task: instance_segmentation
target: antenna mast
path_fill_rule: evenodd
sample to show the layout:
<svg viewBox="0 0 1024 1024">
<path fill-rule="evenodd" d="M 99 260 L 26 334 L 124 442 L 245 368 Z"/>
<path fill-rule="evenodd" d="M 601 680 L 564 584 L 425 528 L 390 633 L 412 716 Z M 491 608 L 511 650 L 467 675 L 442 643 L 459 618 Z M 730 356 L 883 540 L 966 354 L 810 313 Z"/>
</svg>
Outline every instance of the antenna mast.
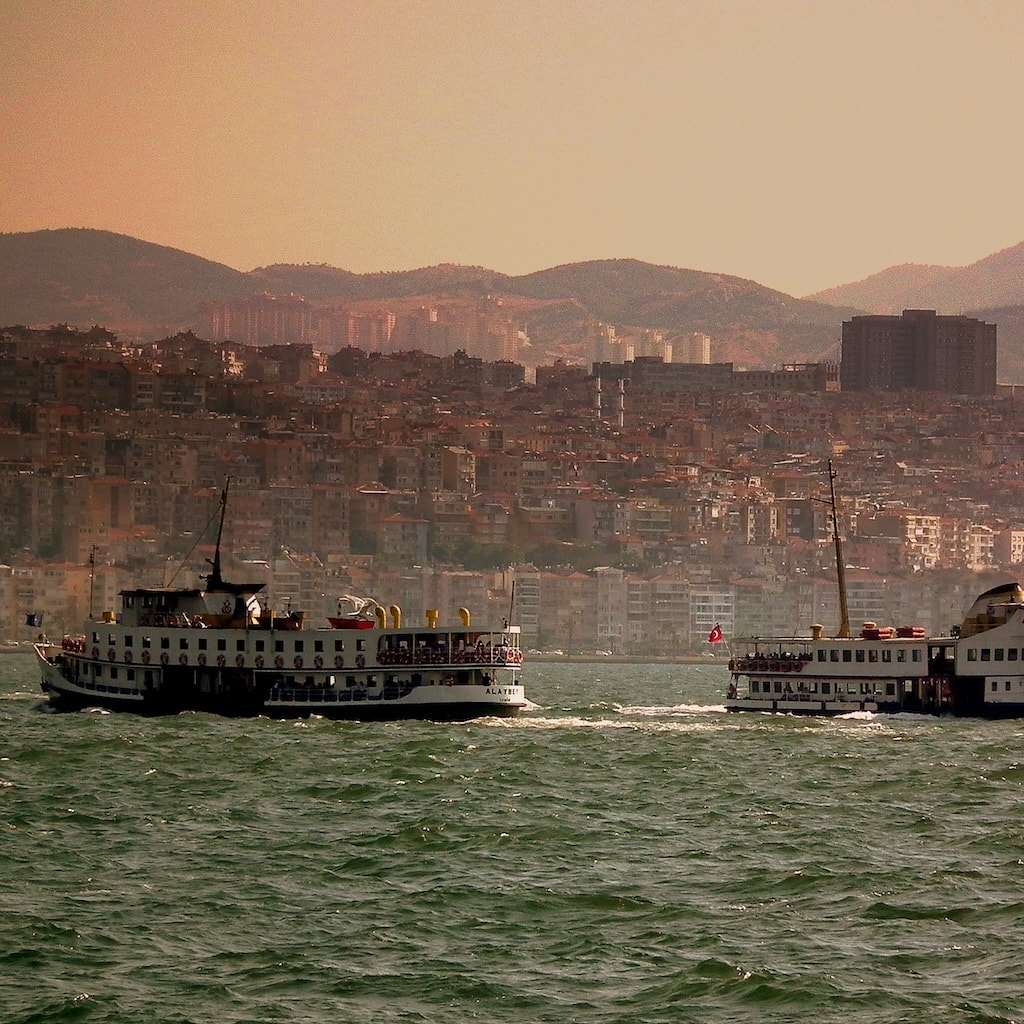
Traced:
<svg viewBox="0 0 1024 1024">
<path fill-rule="evenodd" d="M 837 636 L 845 638 L 850 636 L 850 628 L 845 575 L 845 568 L 838 522 L 838 512 L 835 488 L 836 473 L 831 460 L 828 460 L 828 469 L 830 492 L 830 503 L 837 572 L 841 620 Z"/>
</svg>

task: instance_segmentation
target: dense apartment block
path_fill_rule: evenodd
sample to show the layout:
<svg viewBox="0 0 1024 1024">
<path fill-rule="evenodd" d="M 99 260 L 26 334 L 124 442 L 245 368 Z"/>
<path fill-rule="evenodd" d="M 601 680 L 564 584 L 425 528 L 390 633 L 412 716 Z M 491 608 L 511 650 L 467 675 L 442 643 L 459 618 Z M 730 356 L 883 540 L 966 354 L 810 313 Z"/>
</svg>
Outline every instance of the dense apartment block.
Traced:
<svg viewBox="0 0 1024 1024">
<path fill-rule="evenodd" d="M 857 315 L 842 325 L 841 387 L 843 391 L 898 390 L 910 389 L 970 395 L 990 395 L 996 392 L 996 326 L 970 317 L 939 315 L 935 310 L 906 310 L 900 315 Z"/>
</svg>

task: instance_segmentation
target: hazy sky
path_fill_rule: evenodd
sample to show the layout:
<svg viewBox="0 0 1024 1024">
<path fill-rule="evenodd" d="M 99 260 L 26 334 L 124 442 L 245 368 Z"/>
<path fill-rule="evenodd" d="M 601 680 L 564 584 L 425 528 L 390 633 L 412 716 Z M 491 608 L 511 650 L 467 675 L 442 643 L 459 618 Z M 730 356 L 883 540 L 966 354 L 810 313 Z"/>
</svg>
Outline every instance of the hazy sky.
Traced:
<svg viewBox="0 0 1024 1024">
<path fill-rule="evenodd" d="M 798 296 L 857 279 L 896 263 L 964 265 L 1024 239 L 1024 59 L 1024 4 L 1013 2 L 766 0 L 366 0 L 243 2 L 232 0 L 0 0 L 0 231 L 74 226 L 109 229 L 182 249 L 245 270 L 272 262 L 324 262 L 359 272 L 462 262 L 517 275 L 577 260 L 619 257 L 738 275 Z"/>
</svg>

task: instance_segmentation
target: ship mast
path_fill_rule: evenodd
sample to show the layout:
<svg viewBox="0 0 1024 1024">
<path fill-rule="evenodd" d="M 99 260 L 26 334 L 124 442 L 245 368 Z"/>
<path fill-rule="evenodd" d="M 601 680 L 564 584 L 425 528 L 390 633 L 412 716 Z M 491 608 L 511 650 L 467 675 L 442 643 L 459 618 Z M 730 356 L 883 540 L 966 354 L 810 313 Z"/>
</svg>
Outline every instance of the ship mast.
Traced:
<svg viewBox="0 0 1024 1024">
<path fill-rule="evenodd" d="M 841 620 L 837 636 L 845 638 L 850 636 L 850 628 L 845 575 L 845 569 L 838 520 L 838 512 L 835 488 L 836 473 L 831 460 L 828 461 L 828 469 L 830 492 L 830 503 L 833 537 L 835 551 Z"/>
<path fill-rule="evenodd" d="M 214 555 L 213 561 L 208 561 L 211 566 L 211 571 L 207 578 L 207 590 L 219 589 L 223 584 L 221 572 L 221 542 L 227 506 L 228 489 L 230 484 L 230 478 L 227 478 L 221 495 L 220 512 L 220 517 Z"/>
</svg>

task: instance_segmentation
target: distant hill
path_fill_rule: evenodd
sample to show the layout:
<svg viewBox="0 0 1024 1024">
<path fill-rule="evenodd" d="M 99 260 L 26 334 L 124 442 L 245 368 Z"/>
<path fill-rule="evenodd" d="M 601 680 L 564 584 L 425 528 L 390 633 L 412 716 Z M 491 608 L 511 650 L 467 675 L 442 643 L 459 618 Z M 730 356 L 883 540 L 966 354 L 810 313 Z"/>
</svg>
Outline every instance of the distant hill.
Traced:
<svg viewBox="0 0 1024 1024">
<path fill-rule="evenodd" d="M 0 325 L 46 326 L 63 321 L 85 327 L 96 324 L 124 332 L 140 332 L 148 335 L 165 330 L 172 331 L 193 324 L 199 301 L 248 294 L 253 290 L 252 278 L 236 270 L 175 249 L 104 231 L 72 228 L 24 233 L 0 233 Z"/>
<path fill-rule="evenodd" d="M 625 260 L 591 261 L 561 266 L 521 276 L 510 276 L 482 268 L 447 265 L 402 272 L 356 275 L 319 265 L 279 265 L 253 271 L 268 291 L 300 293 L 310 299 L 358 302 L 372 300 L 415 298 L 449 305 L 489 295 L 499 297 L 508 313 L 524 321 L 539 356 L 579 356 L 586 322 L 599 321 L 615 325 L 621 334 L 644 328 L 664 330 L 669 337 L 701 332 L 712 336 L 713 360 L 760 366 L 837 357 L 840 322 L 854 311 L 800 300 L 741 278 Z"/>
<path fill-rule="evenodd" d="M 890 268 L 862 281 L 799 299 L 736 276 L 649 264 L 635 259 L 595 260 L 512 276 L 484 268 L 449 264 L 398 272 L 359 274 L 321 264 L 279 264 L 242 272 L 185 252 L 110 232 L 86 228 L 0 234 L 0 325 L 46 326 L 64 321 L 84 328 L 98 324 L 126 337 L 157 338 L 196 326 L 199 303 L 265 292 L 303 295 L 313 303 L 334 305 L 387 303 L 398 312 L 421 305 L 473 309 L 485 295 L 526 326 L 533 347 L 524 360 L 535 365 L 558 357 L 586 361 L 588 325 L 597 320 L 614 325 L 621 337 L 643 328 L 662 329 L 670 339 L 701 331 L 712 337 L 712 360 L 750 368 L 838 358 L 841 323 L 857 312 L 898 312 L 905 308 L 934 308 L 942 312 L 967 312 L 1000 324 L 1000 380 L 1024 381 L 1024 243 L 962 268 L 911 265 Z"/>
<path fill-rule="evenodd" d="M 514 278 L 485 268 L 445 265 L 392 273 L 357 274 L 325 265 L 272 265 L 245 273 L 179 250 L 92 228 L 0 234 L 0 324 L 48 325 L 65 321 L 83 327 L 97 324 L 131 336 L 157 337 L 196 326 L 199 303 L 267 291 L 277 294 L 301 294 L 314 303 L 390 302 L 401 304 L 469 305 L 490 294 L 510 315 L 523 321 L 533 342 L 532 363 L 556 356 L 587 359 L 586 324 L 597 319 L 615 325 L 623 335 L 640 328 L 662 328 L 670 338 L 703 331 L 712 337 L 712 359 L 749 367 L 837 357 L 840 321 L 852 311 L 800 300 L 738 277 L 648 264 L 637 260 L 605 260 L 567 265 Z"/>
<path fill-rule="evenodd" d="M 829 303 L 845 307 L 855 307 L 871 313 L 898 313 L 907 308 L 935 309 L 942 313 L 963 313 L 970 309 L 989 309 L 1024 304 L 1024 241 L 964 267 L 947 267 L 907 264 L 888 268 L 861 281 L 836 287 L 808 296 L 809 300 Z"/>
</svg>

